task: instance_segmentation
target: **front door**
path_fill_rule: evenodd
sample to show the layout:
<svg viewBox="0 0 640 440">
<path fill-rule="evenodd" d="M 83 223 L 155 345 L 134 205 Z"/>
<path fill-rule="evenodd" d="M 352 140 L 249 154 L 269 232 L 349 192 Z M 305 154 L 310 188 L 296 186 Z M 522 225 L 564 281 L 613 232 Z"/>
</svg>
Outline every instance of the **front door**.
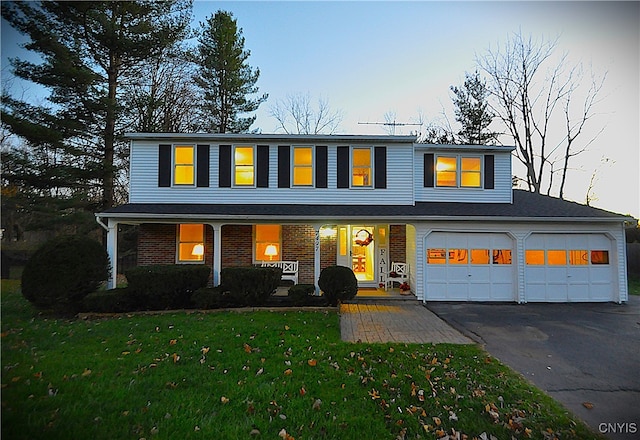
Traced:
<svg viewBox="0 0 640 440">
<path fill-rule="evenodd" d="M 358 280 L 360 287 L 369 284 L 376 285 L 376 251 L 375 234 L 376 230 L 375 226 L 357 225 L 341 225 L 338 229 L 338 247 L 337 264 L 342 266 L 351 267 Z"/>
</svg>

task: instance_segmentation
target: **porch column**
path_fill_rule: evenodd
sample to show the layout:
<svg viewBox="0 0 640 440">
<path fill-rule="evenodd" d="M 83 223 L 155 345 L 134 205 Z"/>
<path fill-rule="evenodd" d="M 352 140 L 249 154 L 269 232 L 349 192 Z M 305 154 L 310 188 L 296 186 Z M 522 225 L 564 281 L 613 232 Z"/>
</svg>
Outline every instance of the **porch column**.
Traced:
<svg viewBox="0 0 640 440">
<path fill-rule="evenodd" d="M 212 276 L 213 286 L 217 286 L 220 282 L 221 262 L 221 224 L 216 223 L 214 224 L 210 224 L 213 230 L 213 240 L 214 244 L 213 255 L 213 271 Z"/>
<path fill-rule="evenodd" d="M 110 263 L 110 271 L 109 278 L 107 282 L 107 288 L 112 289 L 116 288 L 117 278 L 117 246 L 118 224 L 113 218 L 109 218 L 107 228 L 107 238 L 106 249 Z"/>
<path fill-rule="evenodd" d="M 321 249 L 320 230 L 323 225 L 321 224 L 313 224 L 314 232 L 314 276 L 315 294 L 318 295 L 321 293 L 317 284 L 320 275 L 321 269 Z"/>
</svg>

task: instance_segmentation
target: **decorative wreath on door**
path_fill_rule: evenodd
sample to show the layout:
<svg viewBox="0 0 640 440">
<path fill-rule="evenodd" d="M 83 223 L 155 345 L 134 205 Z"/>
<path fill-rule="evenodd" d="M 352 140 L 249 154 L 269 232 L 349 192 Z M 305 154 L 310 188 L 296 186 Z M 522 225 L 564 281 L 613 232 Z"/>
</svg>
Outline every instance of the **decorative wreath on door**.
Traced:
<svg viewBox="0 0 640 440">
<path fill-rule="evenodd" d="M 355 235 L 355 243 L 361 246 L 368 246 L 373 240 L 373 236 L 370 232 L 365 229 L 360 229 Z"/>
</svg>

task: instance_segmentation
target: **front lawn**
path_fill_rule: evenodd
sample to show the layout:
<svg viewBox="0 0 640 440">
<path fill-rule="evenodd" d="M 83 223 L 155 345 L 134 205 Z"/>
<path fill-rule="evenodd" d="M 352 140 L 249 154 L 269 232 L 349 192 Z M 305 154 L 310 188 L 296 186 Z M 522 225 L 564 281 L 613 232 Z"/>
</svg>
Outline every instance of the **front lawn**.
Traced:
<svg viewBox="0 0 640 440">
<path fill-rule="evenodd" d="M 552 400 L 476 346 L 397 344 L 353 344 L 340 341 L 338 314 L 331 312 L 178 313 L 126 316 L 90 321 L 57 319 L 38 315 L 19 293 L 16 284 L 2 283 L 2 438 L 153 439 L 197 438 L 206 439 L 437 439 L 449 434 L 463 438 L 526 438 L 594 439 L 599 438 Z"/>
</svg>

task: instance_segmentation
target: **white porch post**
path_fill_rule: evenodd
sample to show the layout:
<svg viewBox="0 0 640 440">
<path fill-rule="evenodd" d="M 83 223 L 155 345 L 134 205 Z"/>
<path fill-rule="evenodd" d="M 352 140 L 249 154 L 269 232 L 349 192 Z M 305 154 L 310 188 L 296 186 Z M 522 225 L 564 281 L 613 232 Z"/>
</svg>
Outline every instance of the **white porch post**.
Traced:
<svg viewBox="0 0 640 440">
<path fill-rule="evenodd" d="M 320 235 L 320 230 L 323 226 L 320 224 L 313 224 L 314 232 L 314 283 L 317 296 L 321 293 L 317 284 L 320 275 L 321 269 L 321 249 L 320 242 L 321 244 Z"/>
<path fill-rule="evenodd" d="M 214 244 L 213 255 L 213 275 L 212 273 L 213 285 L 215 286 L 219 285 L 220 281 L 221 263 L 221 224 L 216 223 L 210 225 L 213 229 L 213 240 Z"/>
<path fill-rule="evenodd" d="M 106 250 L 110 261 L 110 275 L 107 284 L 107 288 L 110 289 L 116 288 L 117 278 L 117 247 L 118 223 L 113 219 L 109 217 L 108 221 Z"/>
</svg>

